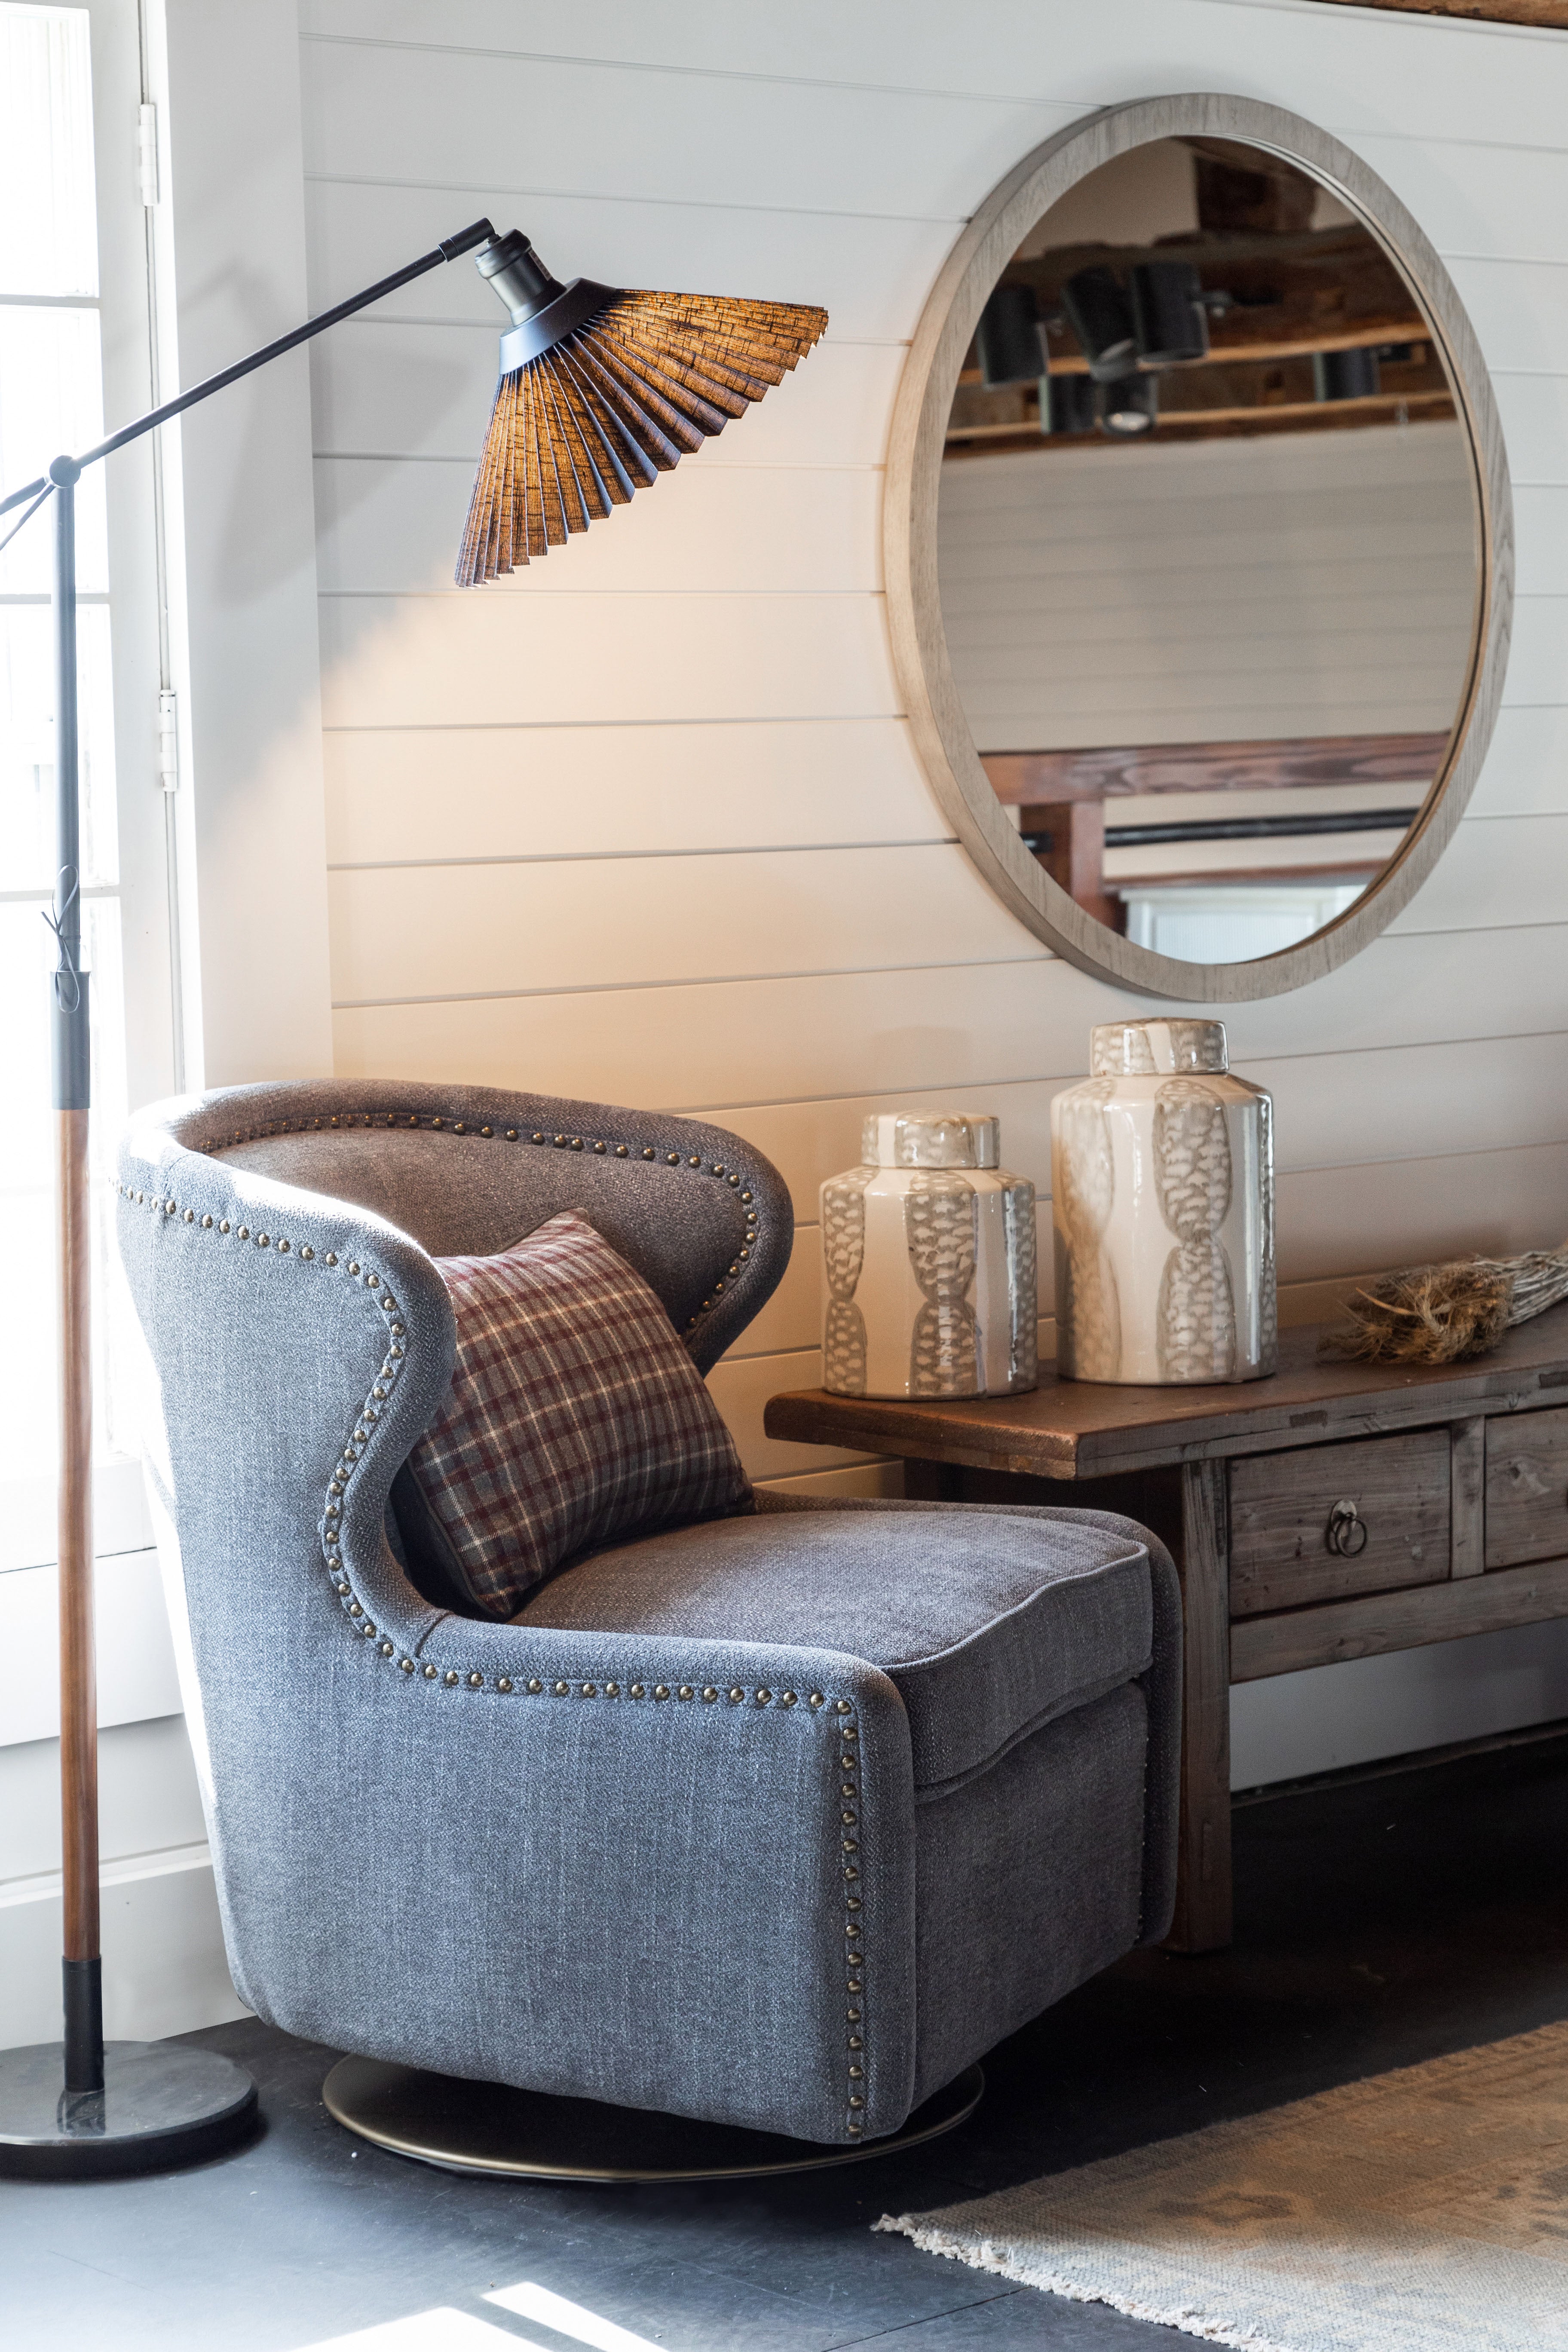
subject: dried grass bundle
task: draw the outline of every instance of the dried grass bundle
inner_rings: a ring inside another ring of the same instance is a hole
[[[1475,1258],[1404,1270],[1362,1288],[1346,1303],[1351,1324],[1324,1337],[1321,1349],[1358,1360],[1437,1365],[1480,1357],[1496,1346],[1505,1330],[1525,1322],[1568,1297],[1568,1244],[1555,1251],[1537,1251],[1505,1259]]]

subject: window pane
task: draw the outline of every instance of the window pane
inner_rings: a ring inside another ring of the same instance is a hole
[[[47,606],[0,606],[0,888],[52,892],[55,879],[55,772],[52,614]],[[115,779],[109,610],[100,604],[79,610],[79,752],[82,811],[82,878],[85,888],[117,881]]]
[[[6,5],[0,8],[0,293],[96,294],[98,284],[88,16],[83,9]]]
[[[89,448],[104,436],[98,312],[0,306],[0,483],[7,491],[42,474],[55,455]],[[52,584],[53,526],[50,504],[45,504],[0,556],[0,593],[48,593]],[[83,593],[104,592],[107,583],[104,467],[100,462],[83,477],[77,491],[77,564],[79,587]],[[15,512],[0,530],[0,536],[18,520]]]

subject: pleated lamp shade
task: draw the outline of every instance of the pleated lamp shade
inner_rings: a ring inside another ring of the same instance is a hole
[[[583,278],[563,286],[545,270],[525,237],[514,231],[480,249],[475,263],[512,312],[513,328],[502,337],[500,378],[487,441],[479,460],[455,578],[464,587],[489,581],[546,553],[650,483],[781,381],[825,331],[828,314],[816,306],[614,289]]]

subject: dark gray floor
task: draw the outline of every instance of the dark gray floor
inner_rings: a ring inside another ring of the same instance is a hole
[[[492,2328],[482,2352],[658,2346],[668,2352],[828,2352],[875,2343],[899,2352],[1170,2352],[1193,2339],[988,2277],[868,2230],[879,2212],[923,2209],[1568,2015],[1568,1738],[1272,1801],[1237,1811],[1239,1937],[1232,1952],[1198,1960],[1143,1953],[1081,1990],[992,2056],[986,2103],[952,2137],[887,2163],[775,2184],[613,2191],[510,2187],[437,2173],[357,2145],[328,2120],[317,2095],[329,2053],[249,2023],[194,2037],[240,2056],[260,2080],[266,2124],[249,2147],[194,2173],[110,2184],[0,2187],[0,2344],[19,2352],[284,2352],[447,2307]],[[483,2303],[485,2290],[531,2282],[590,2313],[565,2331]],[[398,2352],[449,2352],[434,2328],[412,2334]]]

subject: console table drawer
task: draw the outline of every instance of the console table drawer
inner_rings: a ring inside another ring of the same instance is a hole
[[[1444,1580],[1449,1575],[1450,1465],[1448,1432],[1441,1429],[1237,1459],[1230,1466],[1230,1612],[1233,1619]]]
[[[1568,1409],[1553,1409],[1495,1418],[1488,1422],[1486,1487],[1486,1568],[1500,1568],[1568,1555]]]

